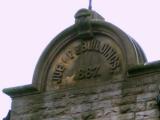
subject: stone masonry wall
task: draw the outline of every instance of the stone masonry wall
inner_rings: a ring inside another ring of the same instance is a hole
[[[97,84],[97,85],[84,88],[66,89],[57,91],[53,91],[49,92],[26,96],[13,98],[12,107],[11,120],[159,120],[159,110],[155,98],[158,94],[158,84],[160,80],[160,74],[148,74],[137,77],[131,77],[121,81],[108,81],[105,83]]]

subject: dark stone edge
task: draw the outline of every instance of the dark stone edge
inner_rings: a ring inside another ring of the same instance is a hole
[[[7,115],[4,119],[3,117],[3,120],[10,120],[11,119],[10,115],[11,117],[11,110],[9,110]]]
[[[16,87],[8,88],[3,89],[3,92],[13,98],[13,97],[24,96],[30,94],[39,93],[39,91],[31,84],[27,85],[21,86]]]
[[[142,75],[149,74],[153,73],[160,72],[160,61],[156,61],[154,62],[147,63],[145,64],[141,64],[129,69],[128,72],[128,77],[131,78],[129,77],[134,77]]]

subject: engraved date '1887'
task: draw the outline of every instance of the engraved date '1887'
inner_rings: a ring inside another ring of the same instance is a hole
[[[98,66],[92,66],[84,68],[79,69],[76,74],[75,76],[75,80],[79,80],[88,79],[95,78],[101,75],[99,73],[100,65],[96,65]]]

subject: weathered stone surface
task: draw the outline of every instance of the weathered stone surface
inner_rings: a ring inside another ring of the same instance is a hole
[[[139,45],[123,31],[111,24],[104,21],[100,15],[93,11],[82,9],[76,15],[76,23],[56,37],[45,50],[39,61],[35,71],[32,84],[17,88],[5,89],[4,92],[12,97],[11,120],[159,120],[160,115],[158,106],[155,97],[159,94],[160,72],[160,62],[145,64],[146,60],[145,56]]]
[[[154,110],[145,111],[136,113],[136,120],[145,120],[149,119],[158,118],[159,116],[159,111],[156,109],[152,109]]]
[[[147,102],[146,106],[146,110],[157,109],[158,109],[158,106],[156,101],[155,100]]]
[[[151,93],[144,93],[137,96],[137,102],[142,102],[146,101],[155,100],[157,93],[153,92],[149,92]]]
[[[115,88],[110,89],[109,85],[110,86],[114,86],[112,83],[107,83],[96,86],[96,85],[90,88],[76,89],[71,89],[60,91],[51,91],[44,93],[32,95],[21,97],[17,97],[13,100],[12,109],[12,120],[28,120],[33,119],[52,120],[82,120],[86,119],[90,120],[158,120],[159,116],[159,110],[156,103],[155,99],[156,91],[153,92],[155,86],[154,84],[142,85],[141,88],[145,90],[142,92],[138,92],[134,86],[135,90],[131,88],[130,94],[125,94],[125,97],[123,97],[123,93],[127,93],[124,91],[128,91],[128,86],[126,89],[122,87],[117,86],[122,86],[123,82],[121,84],[118,82],[115,86]],[[135,77],[135,80],[139,81],[139,77],[137,80]],[[149,89],[147,91],[147,85]],[[133,91],[133,95],[131,94]],[[140,78],[143,79],[145,78]]]

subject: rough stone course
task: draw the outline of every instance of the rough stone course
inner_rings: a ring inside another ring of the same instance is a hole
[[[12,120],[39,120],[37,119],[46,120],[159,120],[159,110],[155,98],[157,94],[157,87],[158,87],[156,83],[159,81],[158,76],[155,74],[149,77],[144,75],[144,76],[140,78],[134,78],[112,84],[105,83],[99,86],[93,86],[89,88],[83,88],[75,90],[76,89],[66,89],[62,91],[58,91],[57,93],[54,91],[38,94],[14,98],[12,105]],[[141,83],[148,78],[148,81],[143,84]],[[130,81],[130,86],[126,86],[126,83]],[[136,86],[133,84],[135,83],[139,84]]]

